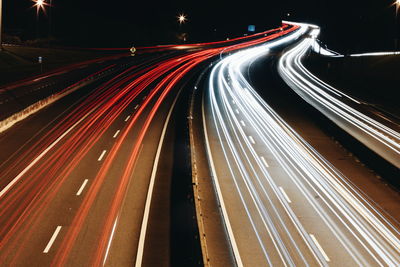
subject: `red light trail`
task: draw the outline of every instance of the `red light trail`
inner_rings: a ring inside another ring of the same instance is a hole
[[[118,215],[145,136],[149,133],[149,128],[161,106],[184,76],[205,61],[217,56],[222,52],[228,52],[253,46],[279,37],[298,29],[286,25],[283,32],[279,29],[261,33],[255,36],[243,37],[228,41],[200,44],[192,46],[228,45],[215,48],[207,48],[162,60],[156,64],[131,67],[97,88],[87,98],[82,100],[65,118],[60,119],[52,130],[45,134],[3,171],[2,176],[16,179],[15,183],[0,195],[0,221],[2,225],[0,232],[0,262],[9,262],[9,257],[13,257],[12,264],[18,259],[34,233],[30,230],[45,220],[49,204],[57,198],[57,194],[82,161],[111,127],[133,103],[140,105],[132,115],[101,163],[100,168],[87,190],[80,205],[67,229],[62,231],[62,240],[51,264],[59,266],[66,264],[76,243],[78,237],[82,232],[89,213],[108,177],[111,168],[118,160],[118,156],[125,147],[135,128],[139,128],[139,133],[129,151],[129,157],[123,162],[117,162],[122,167],[120,177],[113,177],[118,181],[111,201],[101,223],[102,234],[98,238],[97,246],[92,249],[91,262],[95,267],[102,264],[114,223]],[[139,98],[147,92],[146,98],[140,103]],[[246,42],[236,43],[244,40],[251,40]],[[144,123],[140,122],[144,117]]]

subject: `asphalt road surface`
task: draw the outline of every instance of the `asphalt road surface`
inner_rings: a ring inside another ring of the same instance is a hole
[[[400,233],[388,218],[337,169],[307,142],[262,99],[246,78],[252,63],[276,48],[290,47],[282,58],[281,71],[290,82],[309,94],[307,100],[316,95],[322,111],[337,112],[334,116],[357,124],[350,126],[366,136],[378,137],[374,142],[394,149],[380,149],[383,157],[393,158],[397,151],[397,132],[389,127],[387,122],[378,124],[359,110],[349,110],[360,103],[326,86],[303,70],[300,60],[314,40],[317,28],[301,24],[285,25],[281,28],[233,40],[212,43],[144,48],[146,52],[135,57],[119,55],[93,62],[88,62],[14,84],[0,90],[0,107],[9,113],[1,113],[5,118],[50,95],[62,95],[59,99],[0,133],[0,207],[0,262],[6,266],[152,266],[219,264],[212,256],[223,255],[225,262],[234,262],[239,266],[333,265],[337,266],[400,265]],[[201,214],[197,209],[199,200],[194,201],[197,173],[209,173],[209,165],[218,205],[212,214]],[[199,114],[190,113],[190,95],[195,95],[200,77],[205,90]],[[211,225],[213,220],[224,227],[226,239],[217,245],[209,243],[213,236],[203,229],[222,229]],[[195,115],[195,133],[189,133],[189,125]],[[322,85],[329,93],[308,91]],[[206,67],[212,69],[209,78],[202,76]],[[203,160],[195,165],[204,169],[197,171],[193,160]],[[230,250],[222,252],[208,251],[212,248]],[[205,149],[199,148],[205,136]],[[209,217],[198,221],[195,215]],[[199,154],[189,150],[197,146]],[[198,228],[196,222],[206,223]]]
[[[278,38],[293,31],[297,27],[285,26],[281,28],[246,38],[210,44],[192,45],[170,49],[141,57],[121,57],[93,63],[64,71],[53,73],[4,88],[2,98],[15,100],[24,99],[33,102],[49,94],[52,90],[59,92],[54,86],[65,88],[94,75],[101,76],[93,82],[86,83],[0,134],[0,141],[2,149],[0,170],[1,174],[0,187],[0,262],[7,266],[48,266],[52,265],[81,266],[141,266],[154,247],[146,245],[149,227],[159,227],[166,222],[160,221],[155,224],[151,217],[155,182],[164,177],[162,173],[171,168],[172,162],[160,162],[162,148],[165,142],[170,142],[168,126],[181,90],[194,90],[191,86],[184,88],[184,81],[199,71],[199,66],[206,61],[234,51]],[[168,255],[159,259],[167,259],[163,264],[168,264]]]
[[[213,68],[209,80],[209,90],[205,95],[203,107],[204,125],[208,151],[216,187],[237,265],[254,266],[270,265],[275,266],[313,265],[354,266],[381,265],[398,265],[400,261],[400,237],[398,229],[363,195],[333,166],[327,161],[286,123],[256,92],[245,78],[245,72],[256,59],[267,54],[276,47],[289,44],[306,42],[310,35],[310,29],[302,26],[298,31],[277,41],[238,53],[224,59]]]

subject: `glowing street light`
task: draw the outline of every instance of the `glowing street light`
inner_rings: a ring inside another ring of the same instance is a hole
[[[177,16],[177,17],[179,24],[179,32],[180,30],[179,36],[178,38],[184,42],[186,42],[186,35],[187,37],[186,33],[182,32],[182,24],[184,24],[187,20],[187,16],[183,13],[182,13]]]
[[[396,6],[396,16],[397,16],[400,5],[400,0],[397,0],[392,4]]]
[[[179,15],[178,16],[178,20],[179,24],[182,24],[186,22],[187,20],[187,18],[185,14],[181,14]]]
[[[42,11],[43,9],[44,14],[46,12],[45,7],[45,6],[49,6],[49,4],[44,1],[46,0],[31,0],[35,3],[33,7],[36,7],[37,13],[38,16],[41,9]]]

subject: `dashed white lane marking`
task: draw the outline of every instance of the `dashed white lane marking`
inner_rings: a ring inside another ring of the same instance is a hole
[[[117,130],[113,136],[113,138],[116,138],[120,132],[120,130]]]
[[[140,105],[136,105],[134,109],[136,110],[139,106]]]
[[[243,127],[247,126],[246,125],[242,119],[240,122]]]
[[[147,194],[141,227],[139,237],[138,247],[136,257],[135,267],[139,267],[142,266],[143,257],[146,234],[147,229],[152,199],[156,176],[160,160],[161,149],[162,149],[167,128],[169,124],[170,118],[173,110],[180,95],[182,90],[180,90],[176,96],[171,106],[166,119],[164,123],[164,126],[160,136],[155,158],[153,162],[153,166],[150,178],[150,181]]]
[[[101,161],[106,153],[106,150],[103,150],[103,151],[98,159],[98,161]]]
[[[48,253],[50,249],[58,235],[62,227],[63,226],[57,226],[57,227],[55,231],[52,236],[47,245],[43,251],[43,253]]]
[[[81,194],[85,187],[88,181],[88,179],[85,179],[83,183],[76,194],[77,196],[81,195]]]
[[[310,236],[317,247],[323,256],[326,261],[329,262],[330,262],[330,259],[329,258],[321,246],[316,238],[313,234],[310,234]]]
[[[283,195],[286,199],[288,203],[291,203],[291,200],[290,199],[283,188],[281,187],[279,187],[280,190]]]
[[[56,140],[48,147],[37,157],[20,173],[1,191],[0,192],[0,198],[16,183],[20,180],[23,175],[27,172],[42,158],[58,143],[70,132],[79,124],[85,119],[93,112],[91,111],[84,116],[77,122],[65,132]]]
[[[126,122],[129,120],[130,116],[129,114],[125,119],[125,123]]]
[[[235,111],[238,115],[239,114],[239,110],[237,109],[235,109]]]
[[[268,168],[269,168],[269,165],[263,156],[260,157],[260,158],[265,166]]]
[[[254,146],[255,142],[255,141],[252,136],[249,136],[250,143],[251,142]]]

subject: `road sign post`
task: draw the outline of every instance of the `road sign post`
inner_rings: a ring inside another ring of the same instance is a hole
[[[43,66],[42,62],[43,64],[43,60],[42,56],[39,56],[38,58],[38,62],[40,65],[40,72],[43,73]]]
[[[2,1],[4,0],[0,0],[0,51],[4,50],[3,49],[2,44]]]

